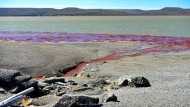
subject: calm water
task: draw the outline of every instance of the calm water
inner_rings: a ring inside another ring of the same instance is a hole
[[[0,17],[0,31],[30,31],[51,32],[58,32],[77,33],[97,33],[128,34],[152,35],[179,36],[190,36],[190,16],[65,16],[63,17]]]

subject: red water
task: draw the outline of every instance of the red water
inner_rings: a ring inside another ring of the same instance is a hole
[[[135,50],[131,51],[125,50],[117,52],[112,53],[112,54],[107,56],[103,58],[92,60],[90,62],[86,63],[82,63],[78,65],[78,67],[70,71],[63,76],[67,77],[72,76],[76,76],[87,64],[90,65],[96,63],[105,62],[109,60],[114,60],[119,59],[123,57],[134,57],[143,55],[147,55],[156,54],[164,52],[173,52],[184,51],[190,49],[190,45],[189,44],[187,45],[176,45],[176,44],[174,45],[171,43],[166,44],[160,44],[156,46],[154,46],[150,48]]]
[[[87,63],[83,63],[79,64],[77,68],[72,70],[63,76],[76,76],[86,65],[87,64],[91,64],[103,62],[110,60],[114,60],[119,59],[123,57],[132,57],[144,55],[154,54],[166,52],[175,52],[189,50],[190,48],[190,38],[188,37],[180,37],[162,36],[136,35],[122,34],[124,35],[112,34],[86,34],[68,33],[48,32],[11,32],[1,31],[0,34],[0,40],[9,41],[16,41],[33,42],[37,43],[50,42],[117,42],[124,41],[122,42],[132,41],[141,42],[142,46],[140,47],[135,47],[134,49],[118,50],[114,51],[112,54],[107,56],[103,58],[92,60],[91,61]],[[142,48],[144,44],[151,44],[151,47],[147,48]]]

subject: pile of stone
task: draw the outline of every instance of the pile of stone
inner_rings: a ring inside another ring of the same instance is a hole
[[[28,88],[33,87],[37,87],[38,82],[35,79],[34,81],[30,75],[23,75],[19,72],[21,71],[16,70],[12,70],[8,69],[10,70],[5,69],[1,69],[0,72],[0,85],[1,89],[4,89],[4,93],[6,91],[8,91],[12,93],[17,93]]]
[[[146,80],[146,78],[142,76],[137,76],[125,75],[121,77],[118,79],[110,81],[112,80],[105,80],[106,84],[107,85],[104,85],[102,89],[105,91],[110,92],[113,90],[116,90],[120,88],[128,86],[129,87],[151,87],[151,85],[148,80],[147,78]]]
[[[60,96],[66,93],[67,88],[68,88],[66,83],[67,83],[63,77],[49,77],[51,78],[46,78],[42,80],[39,80],[38,82],[38,86],[40,90],[46,94],[51,94],[49,93],[54,94],[55,94],[59,96]]]
[[[93,106],[98,107],[102,106],[99,102],[99,98],[96,98],[91,96],[85,95],[85,90],[89,95],[89,93],[93,94],[91,93],[98,92],[96,93],[103,94],[106,90],[109,94],[105,97],[101,99],[105,99],[104,103],[111,102],[119,102],[116,95],[109,93],[113,90],[119,89],[119,88],[127,86],[134,87],[149,87],[151,86],[149,82],[145,77],[141,76],[133,76],[125,75],[116,80],[102,79],[104,78],[98,79],[93,79],[89,81],[89,80],[85,82],[79,82],[76,78],[76,80],[73,78],[66,81],[64,77],[55,77],[45,78],[37,80],[31,79],[33,78],[29,75],[25,75],[21,74],[18,70],[6,70],[2,69],[4,70],[0,70],[0,93],[5,93],[9,92],[13,93],[17,93],[28,88],[33,87],[35,88],[35,91],[30,95],[35,95],[32,97],[35,97],[31,103],[33,105],[37,106],[58,107],[73,107],[78,106],[76,107]],[[53,96],[55,96],[55,100],[53,100]],[[49,100],[46,99],[48,98]]]
[[[121,87],[125,86],[136,87],[151,87],[150,83],[149,83],[148,79],[144,78],[146,77],[140,76],[134,76],[127,75],[120,77],[117,82],[118,82],[118,86]]]

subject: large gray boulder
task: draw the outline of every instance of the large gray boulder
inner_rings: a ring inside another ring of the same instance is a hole
[[[24,75],[20,73],[21,72],[17,70],[5,69],[1,69],[0,72],[0,87],[1,87],[7,90],[8,91],[13,92],[11,93],[16,93],[25,89],[32,87],[37,87],[38,82],[37,80],[33,80],[31,76],[29,75]]]
[[[0,81],[5,82],[11,82],[15,76],[20,75],[20,72],[17,70],[11,70],[1,69],[0,72]]]
[[[57,102],[51,105],[51,107],[85,107],[89,106],[90,107],[94,107],[96,105],[97,105],[96,107],[98,107],[99,99],[100,98],[95,98],[90,96],[79,94],[72,95],[70,94],[64,94]]]

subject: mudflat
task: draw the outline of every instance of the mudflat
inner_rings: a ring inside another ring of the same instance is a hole
[[[28,43],[10,42],[1,42],[0,45],[0,54],[1,58],[0,65],[1,68],[10,69],[16,69],[21,71],[25,74],[29,74],[33,76],[46,76],[48,77],[53,76],[53,72],[57,70],[61,70],[70,67],[78,65],[79,63],[88,61],[91,59],[96,58],[95,54],[93,52],[87,51],[83,49],[71,48],[63,46],[62,47],[58,46],[51,46],[47,44],[36,44]]]

